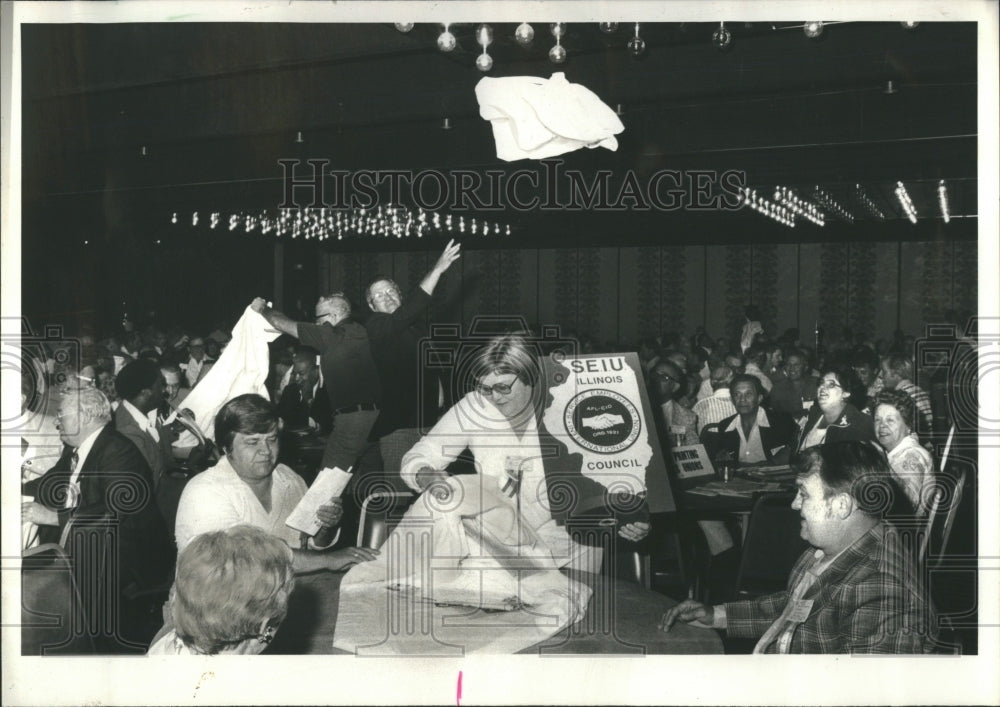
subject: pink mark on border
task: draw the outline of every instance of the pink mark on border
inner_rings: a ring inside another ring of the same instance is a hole
[[[463,675],[462,671],[459,671],[457,680],[456,695],[456,704],[460,707],[461,703],[462,695],[462,681]]]

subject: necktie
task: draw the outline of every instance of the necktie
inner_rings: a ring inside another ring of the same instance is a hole
[[[778,641],[777,652],[787,654],[795,627],[802,621],[793,621],[789,619],[797,604],[806,593],[819,578],[814,569],[821,559],[821,551],[817,551],[815,560],[811,567],[805,570],[789,597],[782,613],[772,624],[757,643],[753,651],[754,654],[763,654],[772,642]]]
[[[64,507],[66,509],[71,509],[77,506],[79,501],[80,491],[77,472],[79,461],[78,451],[74,448],[70,462],[70,477]]]

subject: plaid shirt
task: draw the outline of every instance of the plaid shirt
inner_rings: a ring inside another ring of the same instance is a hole
[[[919,583],[913,563],[897,532],[882,524],[878,524],[838,556],[802,597],[814,602],[808,618],[795,629],[789,653],[886,653],[897,654],[929,652],[935,643],[937,621],[933,607]],[[798,583],[805,571],[815,563],[815,550],[808,548],[798,560],[790,575],[787,590],[750,600],[725,604],[728,636],[759,638],[781,614],[792,590]],[[776,651],[773,643],[767,652]]]
[[[897,384],[896,390],[905,393],[911,397],[918,412],[919,416],[918,434],[928,435],[933,432],[933,418],[930,398],[927,392],[917,386],[912,382],[908,380],[903,380]]]

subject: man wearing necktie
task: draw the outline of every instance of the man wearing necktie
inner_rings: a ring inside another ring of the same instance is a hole
[[[924,653],[936,646],[936,620],[934,609],[917,575],[911,543],[904,543],[897,529],[881,519],[894,500],[904,498],[903,491],[893,482],[886,459],[871,446],[854,440],[810,448],[796,461],[801,473],[796,481],[799,490],[792,506],[801,513],[801,536],[813,547],[805,551],[792,570],[786,590],[756,598],[711,607],[688,599],[664,614],[659,627],[667,632],[677,619],[697,627],[725,629],[730,637],[759,638],[753,653]]]
[[[153,481],[150,468],[134,444],[114,429],[109,400],[94,387],[65,391],[57,413],[61,439],[67,445],[61,458],[45,475],[22,486],[23,495],[35,498],[22,506],[23,519],[38,524],[40,542],[61,542],[72,559],[84,606],[98,606],[113,600],[115,609],[109,617],[100,613],[86,617],[102,651],[118,652],[132,648],[153,636],[133,613],[124,596],[161,586],[170,576],[174,556],[171,539],[153,497]],[[62,536],[72,520],[71,531]]]

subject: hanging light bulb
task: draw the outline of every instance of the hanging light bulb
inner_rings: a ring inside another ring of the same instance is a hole
[[[713,43],[720,49],[725,49],[730,45],[732,37],[730,31],[725,28],[724,22],[720,22],[720,27],[713,33],[712,38]]]
[[[177,213],[175,212],[172,214],[171,223],[176,224],[178,220],[177,217]]]
[[[491,70],[493,66],[493,60],[484,47],[482,54],[477,57],[476,62],[476,67],[483,72],[487,72]]]
[[[635,31],[634,36],[629,39],[627,43],[627,49],[634,57],[638,57],[645,52],[646,44],[644,40],[640,36],[640,23],[636,22],[635,25]]]
[[[552,36],[556,39],[556,45],[551,48],[548,54],[550,61],[557,64],[563,63],[566,59],[567,54],[565,49],[561,44],[561,39],[565,32],[565,23],[553,23],[549,25]]]
[[[517,42],[523,46],[529,45],[534,40],[534,30],[532,26],[526,22],[522,22],[515,30],[515,38]]]
[[[920,22],[918,21],[902,21],[901,24],[905,29],[910,30],[914,30],[919,26]]]
[[[456,39],[449,29],[450,24],[446,22],[443,26],[443,30],[437,39],[437,45],[440,51],[445,52],[450,52],[454,50],[456,45]]]
[[[804,23],[803,29],[806,36],[810,38],[817,38],[823,33],[824,25],[823,21],[812,21]]]
[[[477,28],[476,37],[477,43],[485,49],[487,47],[493,42],[493,30],[491,26],[487,24],[482,24]]]
[[[414,27],[414,23],[410,22],[398,22],[394,23],[394,27],[399,31],[403,33],[407,33],[411,31]]]
[[[599,27],[602,32],[606,34],[612,34],[618,30],[619,23],[615,22],[599,22]]]

